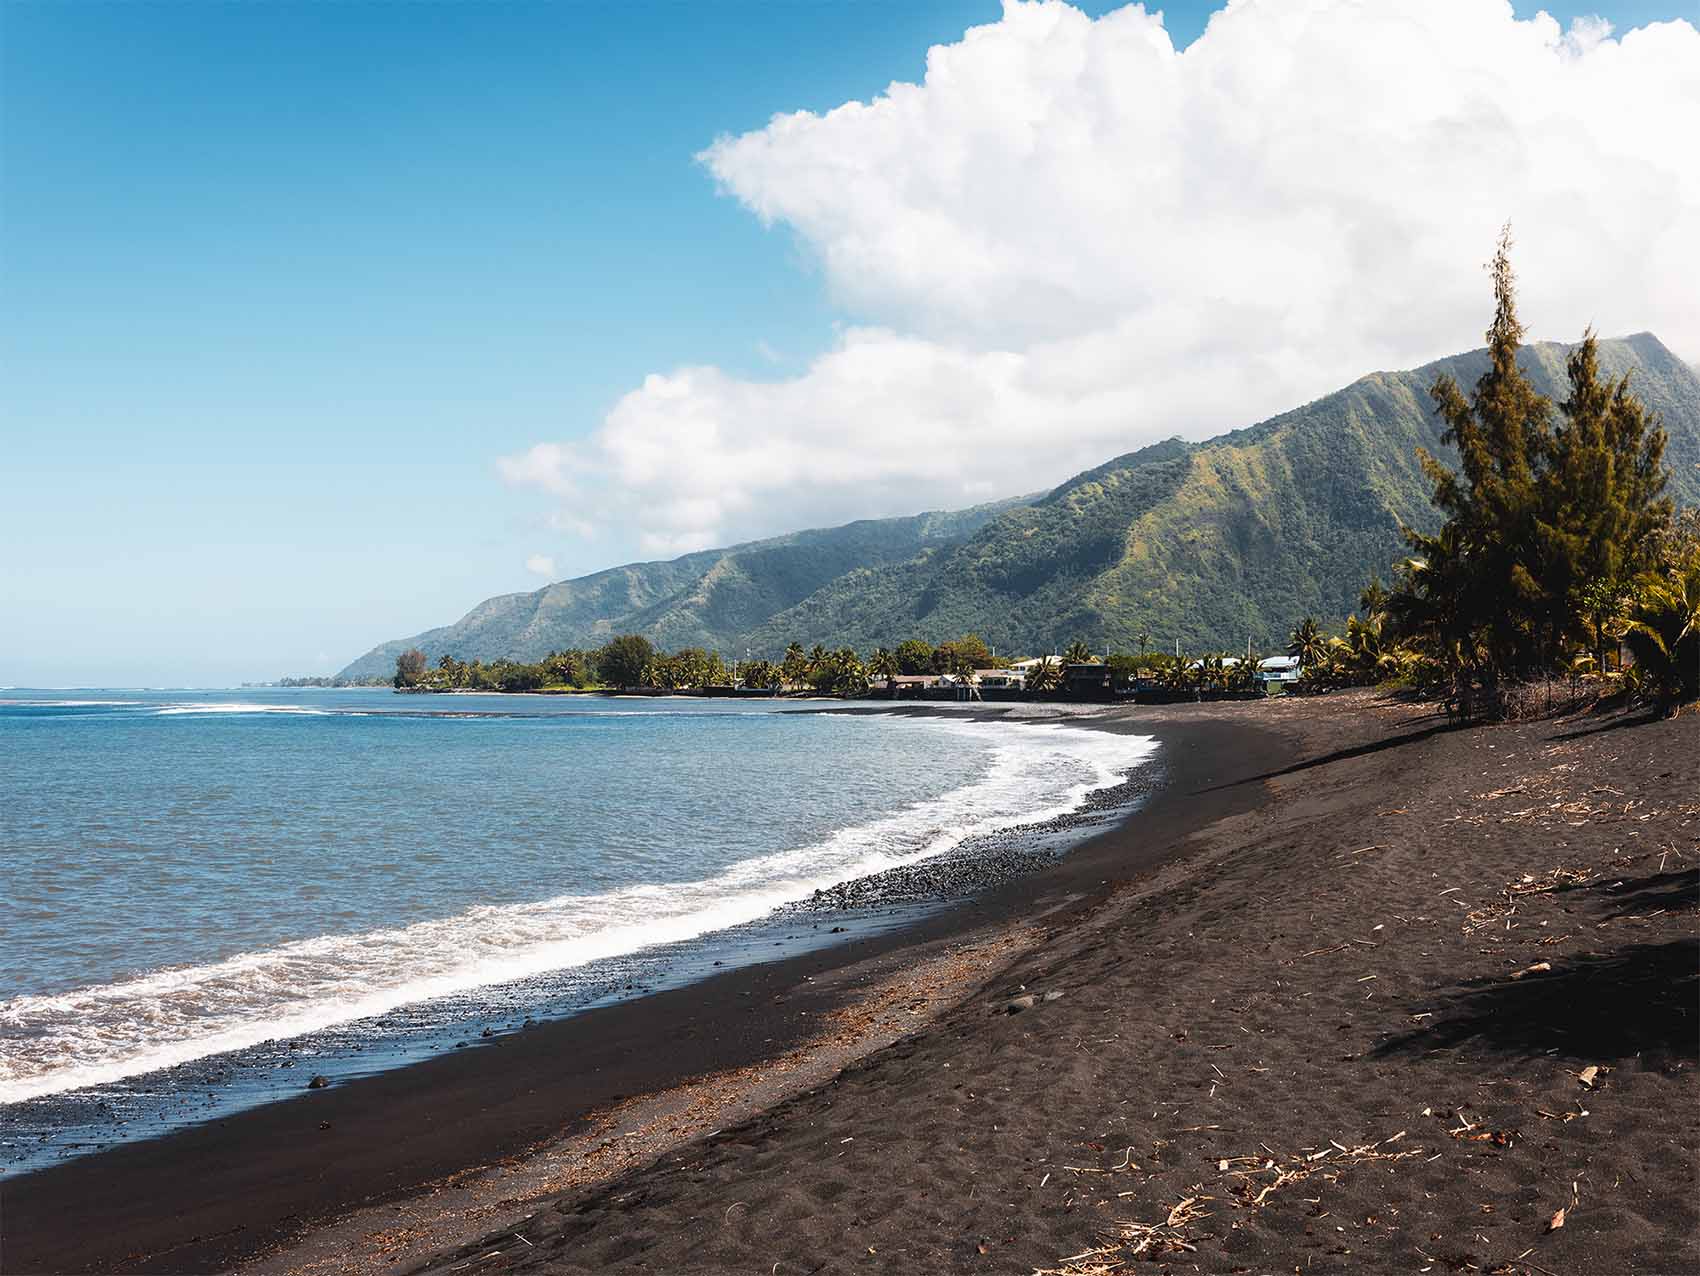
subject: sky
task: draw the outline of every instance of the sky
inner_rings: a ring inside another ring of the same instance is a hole
[[[375,643],[453,620],[483,598],[610,566],[808,526],[963,505],[1037,489],[1156,438],[1210,436],[1302,403],[1377,368],[1404,367],[1479,344],[1491,302],[1480,266],[1509,217],[1532,336],[1655,331],[1685,358],[1700,359],[1700,2],[1509,5],[1499,0],[1250,0],[1153,8],[976,2],[643,4],[5,0],[0,28],[0,686],[217,685],[334,671]]]

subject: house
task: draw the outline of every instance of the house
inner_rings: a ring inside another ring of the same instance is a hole
[[[1077,700],[1106,701],[1114,698],[1113,670],[1107,664],[1091,663],[1068,663],[1062,667],[1062,688],[1065,698]]]
[[[982,690],[1022,690],[1025,683],[1025,671],[1014,667],[1009,668],[977,670],[977,681]]]
[[[1266,658],[1258,662],[1256,673],[1257,680],[1266,686],[1272,683],[1295,683],[1302,675],[1303,671],[1299,656],[1281,655]]]
[[[915,695],[937,689],[942,683],[939,675],[897,675],[889,679],[871,679],[871,687],[883,688],[889,685],[896,695]]]

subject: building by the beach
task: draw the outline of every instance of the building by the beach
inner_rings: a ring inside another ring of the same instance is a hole
[[[1303,673],[1299,656],[1279,655],[1266,658],[1258,662],[1256,673],[1257,680],[1266,687],[1270,684],[1282,684],[1296,682]]]

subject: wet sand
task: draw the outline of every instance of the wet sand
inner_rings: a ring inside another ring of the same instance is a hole
[[[258,1271],[1010,1271],[1672,1273],[1696,1271],[1700,924],[1700,717],[1651,722],[1619,716],[1451,731],[1427,709],[1355,695],[1113,712],[1104,725],[1159,736],[1168,782],[1135,817],[1051,866],[899,933],[745,970],[450,1056],[4,1184],[4,1270],[212,1270],[246,1260]]]
[[[759,1066],[790,1051],[827,1048],[821,1026],[864,1004],[870,984],[928,954],[942,957],[969,943],[1002,942],[1010,926],[1060,904],[1078,904],[1102,887],[1107,867],[1161,858],[1174,839],[1157,836],[1128,851],[1117,832],[1101,836],[1030,876],[1022,845],[998,847],[995,882],[962,906],[935,911],[908,926],[605,1007],[460,1051],[142,1142],[124,1144],[45,1169],[0,1179],[0,1271],[82,1271],[203,1272],[230,1269],[356,1209],[434,1194],[440,1183],[581,1137],[633,1098]],[[1242,755],[1240,732],[1216,723],[1165,727],[1162,772],[1191,791],[1226,777],[1230,759]],[[1171,783],[1152,796],[1135,820],[1155,828],[1196,822],[1198,803],[1176,801]],[[914,898],[933,897],[971,884],[921,880]],[[1247,805],[1255,796],[1225,792],[1204,804],[1213,809]],[[1243,772],[1281,747],[1271,735],[1256,756],[1236,763]],[[985,716],[1034,716],[1029,706],[984,709]],[[1104,729],[1149,732],[1143,721],[1108,721]],[[832,1047],[847,1059],[855,1052],[839,1032]]]

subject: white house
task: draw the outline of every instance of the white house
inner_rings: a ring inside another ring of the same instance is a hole
[[[1303,673],[1299,656],[1281,655],[1266,658],[1258,662],[1256,675],[1259,681],[1265,684],[1274,683],[1295,683]]]

